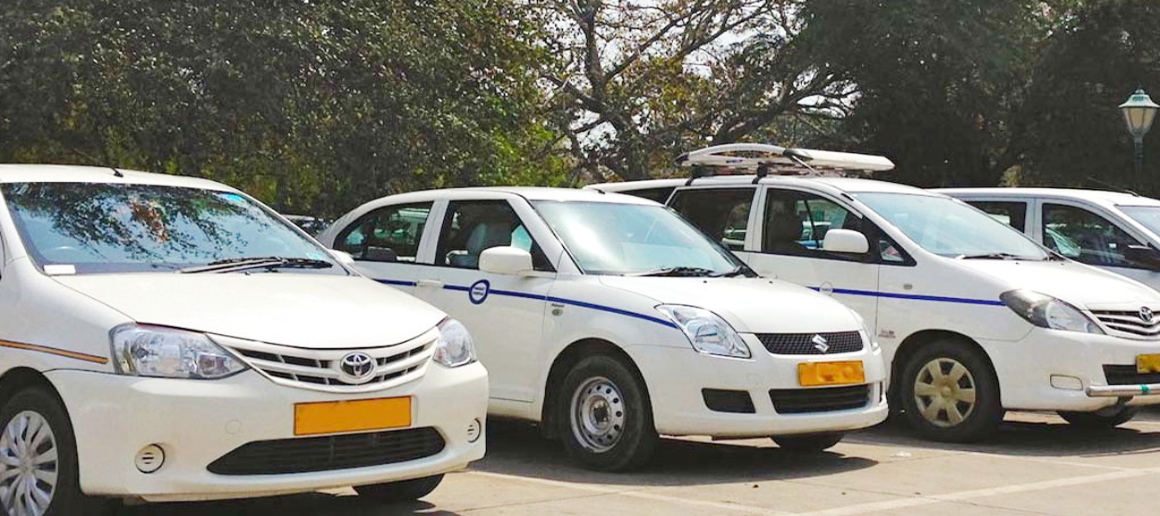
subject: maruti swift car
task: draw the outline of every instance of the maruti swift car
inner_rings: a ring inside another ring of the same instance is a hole
[[[168,501],[252,497],[354,485],[359,495],[385,500],[414,499],[431,492],[445,473],[483,457],[488,378],[464,326],[429,304],[380,285],[348,269],[342,260],[254,199],[230,187],[205,180],[105,168],[5,165],[0,166],[0,415],[0,504],[11,516],[81,514],[110,498]]]

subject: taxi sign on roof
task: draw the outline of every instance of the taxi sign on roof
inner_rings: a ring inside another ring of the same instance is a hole
[[[806,174],[820,170],[885,171],[893,169],[894,165],[887,157],[843,152],[790,148],[766,144],[736,143],[709,147],[683,154],[676,159],[679,166],[702,167],[720,167],[732,169],[753,170],[764,169],[768,172],[775,173]]]

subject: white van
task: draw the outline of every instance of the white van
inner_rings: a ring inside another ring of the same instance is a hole
[[[489,414],[540,422],[544,430],[562,438],[570,454],[592,469],[628,469],[647,460],[660,434],[729,437],[772,437],[782,447],[816,452],[836,444],[844,432],[876,425],[888,415],[884,394],[885,367],[879,350],[855,312],[824,296],[792,284],[759,278],[733,255],[662,205],[634,197],[566,189],[531,188],[442,189],[397,195],[370,202],[342,217],[320,237],[324,243],[354,256],[357,268],[368,276],[422,298],[462,320],[476,338],[481,361],[489,368],[491,381]],[[423,227],[418,233],[400,231],[405,227]],[[421,211],[425,223],[412,223]]]
[[[961,441],[980,439],[996,428],[1006,409],[1053,410],[1075,425],[1110,426],[1129,420],[1140,405],[1160,403],[1160,333],[1160,293],[1126,278],[1059,257],[1004,224],[962,202],[940,194],[886,182],[836,177],[833,169],[885,170],[893,166],[886,158],[735,143],[701,150],[682,157],[685,165],[756,170],[759,174],[594,185],[588,188],[612,192],[670,192],[668,204],[715,239],[721,240],[761,275],[788,280],[833,296],[861,313],[881,343],[891,368],[892,403],[922,435],[938,440]]]
[[[475,358],[472,341],[464,326],[436,308],[362,277],[292,224],[237,190],[206,180],[102,168],[0,164],[0,430],[0,512],[14,516],[84,514],[104,508],[103,497],[163,502],[264,496],[354,485],[360,496],[389,501],[419,498],[434,490],[446,473],[483,457],[488,374]]]
[[[1043,188],[970,188],[966,189],[941,189],[936,191],[962,200],[1025,233],[1033,239],[1065,257],[1126,276],[1160,291],[1160,201],[1130,193],[1090,190]]]

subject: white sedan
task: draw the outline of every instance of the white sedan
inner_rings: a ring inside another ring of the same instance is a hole
[[[547,434],[561,437],[570,453],[590,468],[613,470],[628,469],[648,459],[660,434],[729,437],[772,436],[781,446],[798,450],[822,450],[838,442],[844,432],[875,425],[886,417],[885,370],[879,349],[857,314],[828,297],[795,285],[758,276],[726,250],[662,205],[634,197],[566,189],[522,188],[445,189],[399,195],[373,201],[345,215],[320,236],[322,243],[355,256],[356,267],[368,276],[424,299],[461,320],[476,338],[480,356],[491,375],[489,414],[539,422]]]
[[[355,485],[360,495],[386,500],[415,499],[434,489],[446,471],[461,468],[484,455],[483,423],[486,417],[487,375],[463,326],[434,307],[363,278],[284,219],[237,190],[205,180],[101,168],[0,165],[0,413],[0,512],[14,516],[82,514],[104,505],[102,497],[166,501],[250,497]]]

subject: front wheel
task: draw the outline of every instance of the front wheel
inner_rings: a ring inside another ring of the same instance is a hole
[[[1121,407],[1112,411],[1080,412],[1059,411],[1058,414],[1071,425],[1080,428],[1094,430],[1105,430],[1114,428],[1131,420],[1139,411],[1139,407]]]
[[[826,434],[819,434],[780,436],[770,438],[780,447],[788,451],[800,453],[819,453],[833,447],[841,441],[844,435],[840,433],[830,433]]]
[[[606,471],[622,471],[638,467],[650,458],[659,439],[654,426],[646,389],[633,372],[621,361],[610,356],[598,355],[585,358],[573,367],[564,380],[557,405],[559,412],[556,419],[561,426],[559,432],[569,455],[590,469]]]
[[[903,406],[907,423],[926,439],[946,442],[970,442],[984,439],[997,430],[1005,412],[1001,405],[998,379],[981,352],[956,341],[942,340],[923,345],[906,363],[898,383],[900,400]]]
[[[442,480],[444,475],[440,474],[432,476],[403,481],[353,487],[359,497],[383,503],[398,503],[415,501],[426,496],[435,490]]]

